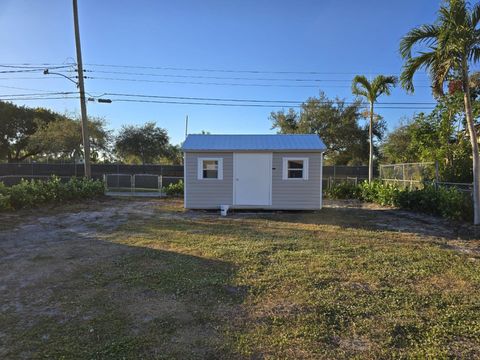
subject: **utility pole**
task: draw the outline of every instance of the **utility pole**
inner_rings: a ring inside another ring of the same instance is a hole
[[[186,115],[185,122],[185,139],[187,138],[188,132],[188,115]]]
[[[90,155],[90,144],[86,103],[84,84],[83,67],[81,49],[79,28],[78,13],[77,0],[73,0],[73,8],[74,22],[75,36],[77,60],[78,86],[80,94],[81,118],[81,123],[83,143],[84,153],[84,174],[87,179],[91,178]]]

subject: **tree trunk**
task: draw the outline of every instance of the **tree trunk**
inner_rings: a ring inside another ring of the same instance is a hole
[[[463,80],[464,96],[465,111],[469,134],[472,147],[473,169],[473,192],[474,214],[474,225],[480,225],[480,185],[479,181],[480,173],[480,160],[478,142],[477,134],[474,123],[471,102],[469,82],[468,68],[464,65],[462,80]]]
[[[369,160],[368,179],[369,183],[373,181],[373,118],[374,116],[373,111],[374,105],[373,107],[373,102],[370,102],[370,114],[369,135]]]

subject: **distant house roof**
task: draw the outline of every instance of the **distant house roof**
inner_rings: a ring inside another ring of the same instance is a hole
[[[185,152],[192,151],[307,151],[322,152],[326,150],[326,146],[318,135],[310,134],[293,134],[259,135],[206,135],[194,134],[187,137],[182,147]]]

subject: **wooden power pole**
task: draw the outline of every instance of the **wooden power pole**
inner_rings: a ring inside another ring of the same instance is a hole
[[[82,59],[80,37],[79,28],[78,13],[77,0],[73,0],[73,8],[74,22],[75,36],[76,48],[77,62],[78,82],[78,86],[80,94],[81,118],[82,137],[83,141],[84,155],[84,174],[86,178],[91,178],[90,153],[90,144],[86,103],[84,84],[83,66]]]

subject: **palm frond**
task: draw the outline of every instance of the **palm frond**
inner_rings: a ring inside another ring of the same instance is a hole
[[[475,63],[479,61],[480,61],[480,45],[477,45],[472,48],[469,54],[469,59],[470,61]]]
[[[422,52],[417,56],[408,58],[404,66],[400,77],[400,81],[403,88],[409,92],[414,92],[413,78],[414,74],[420,69],[422,68],[426,69],[431,67],[435,60],[435,50],[430,52]]]
[[[406,34],[401,40],[400,45],[400,52],[401,56],[405,59],[411,57],[412,49],[415,45],[419,45],[423,44],[430,47],[433,46],[437,39],[440,28],[436,25],[430,25],[426,24],[413,29]]]
[[[474,28],[476,28],[480,21],[480,3],[478,3],[474,5],[471,10],[471,26]]]
[[[356,75],[352,81],[352,92],[353,94],[358,96],[362,96],[366,98],[370,101],[371,90],[372,88],[370,83],[367,78],[363,75]]]
[[[373,80],[372,85],[372,91],[375,95],[375,97],[377,97],[383,94],[390,95],[391,93],[391,88],[395,87],[398,81],[397,77],[393,76],[389,76],[379,75]]]
[[[452,58],[442,57],[438,56],[434,60],[429,67],[429,71],[432,81],[432,91],[435,96],[443,96],[444,92],[443,87],[449,73],[456,67],[454,63],[456,61]]]

